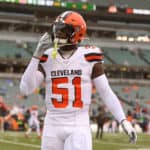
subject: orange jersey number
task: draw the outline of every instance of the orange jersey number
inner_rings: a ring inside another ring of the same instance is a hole
[[[64,108],[68,106],[69,98],[69,90],[66,88],[59,88],[58,85],[61,84],[66,84],[68,83],[68,79],[67,77],[64,77],[60,78],[53,78],[52,81],[52,93],[54,94],[58,94],[62,95],[62,101],[58,101],[57,99],[53,98],[52,97],[52,102],[54,106],[54,107],[59,108]],[[75,77],[74,79],[73,77],[72,84],[73,86],[74,84],[74,90],[75,98],[73,102],[73,107],[76,107],[81,108],[83,106],[83,102],[81,100],[81,78],[79,77]]]

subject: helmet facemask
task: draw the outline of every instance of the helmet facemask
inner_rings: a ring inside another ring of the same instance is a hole
[[[55,22],[52,27],[52,42],[57,43],[59,47],[67,45],[72,45],[71,39],[74,33],[74,27],[73,29],[72,25],[66,24],[62,22]]]

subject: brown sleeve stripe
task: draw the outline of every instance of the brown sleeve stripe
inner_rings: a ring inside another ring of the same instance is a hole
[[[47,61],[48,57],[48,55],[44,54],[40,59],[41,64],[42,63]]]
[[[93,53],[89,53],[91,54],[86,54],[85,57],[86,60],[90,62],[97,61],[102,61],[103,59],[103,54]]]

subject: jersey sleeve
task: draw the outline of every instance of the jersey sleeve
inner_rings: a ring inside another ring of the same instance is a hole
[[[98,63],[104,63],[104,56],[102,50],[100,48],[93,46],[89,48],[88,47],[86,54],[84,56],[86,61],[96,63],[100,62]]]
[[[26,69],[21,78],[20,85],[20,92],[25,95],[29,95],[30,94],[38,87],[39,87],[43,80],[43,76],[41,72],[39,71],[38,70],[39,60],[35,58],[32,58],[29,64]]]

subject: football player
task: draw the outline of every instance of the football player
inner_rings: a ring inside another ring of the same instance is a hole
[[[41,135],[40,132],[40,122],[38,118],[38,107],[35,105],[34,105],[30,108],[29,113],[30,111],[30,116],[28,122],[29,126],[27,131],[25,132],[25,136],[28,137],[29,137],[29,135],[31,132],[33,128],[33,126],[36,130],[36,132],[39,139]]]
[[[45,99],[47,110],[44,122],[44,126],[42,140],[42,150],[92,150],[91,132],[89,120],[89,107],[91,102],[92,84],[93,82],[101,98],[114,116],[121,124],[123,128],[128,135],[131,142],[136,142],[137,135],[134,129],[131,124],[127,121],[124,113],[119,101],[117,97],[112,90],[109,85],[108,80],[104,72],[103,65],[103,55],[101,51],[98,47],[93,46],[81,47],[78,44],[85,38],[86,30],[86,23],[82,16],[78,13],[73,11],[66,11],[59,15],[56,19],[52,25],[51,40],[52,38],[53,47],[49,48],[51,42],[49,34],[45,33],[40,39],[36,49],[31,60],[22,77],[20,85],[20,89],[22,93],[26,95],[31,94],[45,79],[46,85],[46,95]]]

